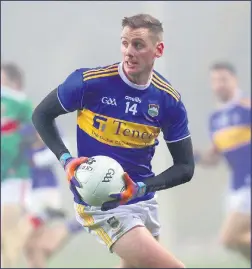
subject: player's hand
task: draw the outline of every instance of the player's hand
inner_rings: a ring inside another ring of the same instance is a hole
[[[88,158],[86,157],[74,158],[70,156],[68,159],[66,159],[64,164],[63,165],[65,170],[67,174],[67,178],[70,186],[70,190],[71,190],[74,196],[74,200],[76,203],[86,205],[81,198],[81,197],[77,190],[76,191],[76,187],[81,187],[79,183],[75,177],[75,172],[78,167],[83,163],[87,162]]]
[[[111,194],[110,197],[115,199],[114,200],[103,203],[102,207],[101,208],[102,211],[106,211],[117,207],[120,205],[126,204],[126,203],[135,198],[140,197],[144,195],[146,191],[146,185],[142,182],[134,182],[126,172],[125,172],[123,176],[125,183],[125,189],[123,192],[115,194]]]

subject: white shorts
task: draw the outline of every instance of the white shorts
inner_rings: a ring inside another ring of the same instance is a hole
[[[1,206],[5,205],[6,204],[18,204],[22,206],[25,206],[25,200],[30,191],[31,187],[31,181],[28,179],[22,179],[15,178],[11,179],[6,179],[5,181],[1,182]]]
[[[249,187],[244,187],[237,190],[230,190],[227,196],[226,203],[226,209],[229,213],[231,211],[238,212],[246,214],[251,214],[251,188]]]
[[[155,198],[148,200],[139,202],[135,204],[118,206],[120,207],[107,211],[101,211],[99,207],[85,206],[77,204],[74,204],[75,211],[77,220],[80,224],[84,226],[85,230],[94,235],[95,235],[99,242],[106,245],[110,251],[112,246],[120,237],[126,233],[131,229],[137,226],[144,226],[150,231],[153,236],[159,236],[160,225],[158,219],[158,204]]]
[[[26,207],[29,213],[39,216],[44,213],[45,208],[60,209],[62,208],[61,197],[60,192],[58,188],[51,188],[47,187],[49,188],[43,188],[33,189],[26,198]]]

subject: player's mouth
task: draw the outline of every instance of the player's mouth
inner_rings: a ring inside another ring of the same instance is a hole
[[[135,62],[127,61],[125,62],[127,67],[129,68],[133,68],[136,67],[137,63]]]

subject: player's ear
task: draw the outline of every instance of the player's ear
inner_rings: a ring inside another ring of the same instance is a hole
[[[163,54],[164,48],[164,42],[159,42],[156,47],[156,52],[155,56],[156,58],[160,58]]]

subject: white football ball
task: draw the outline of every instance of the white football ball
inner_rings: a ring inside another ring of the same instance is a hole
[[[76,187],[76,188],[82,199],[86,203],[91,206],[101,206],[104,202],[109,201],[114,199],[108,196],[113,193],[119,193],[123,191],[125,187],[123,176],[124,171],[121,165],[115,160],[109,157],[105,156],[95,156],[90,158],[89,158],[87,162],[80,165],[77,169],[75,173],[75,177],[80,184],[80,188]]]

